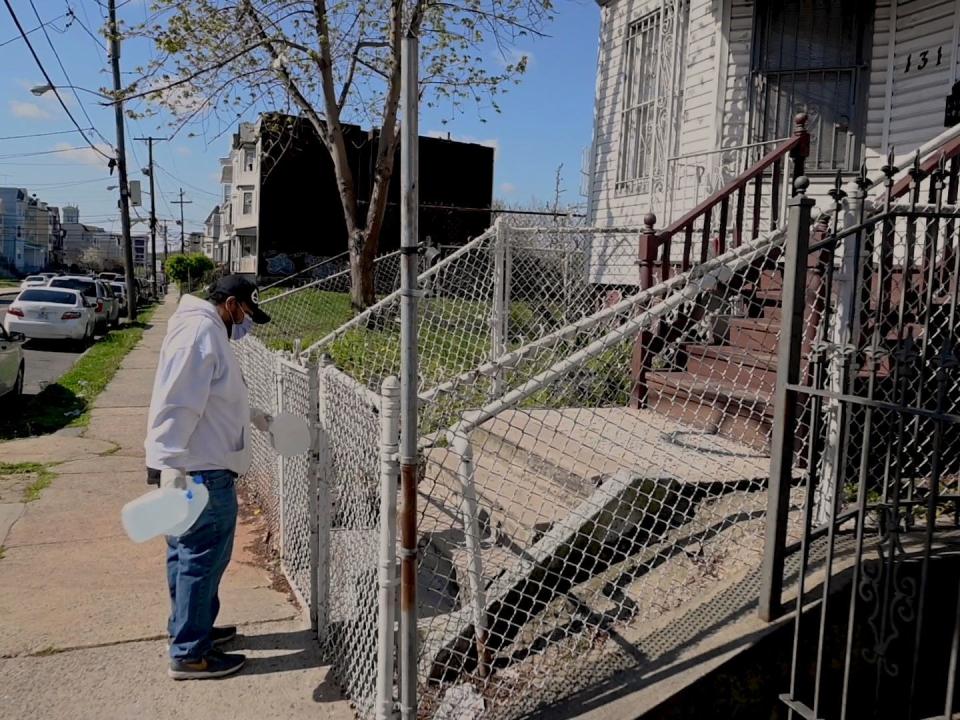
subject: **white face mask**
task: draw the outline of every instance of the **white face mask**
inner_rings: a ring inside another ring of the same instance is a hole
[[[245,314],[243,322],[239,324],[233,323],[231,334],[231,339],[235,341],[241,340],[252,331],[254,323],[251,317]]]

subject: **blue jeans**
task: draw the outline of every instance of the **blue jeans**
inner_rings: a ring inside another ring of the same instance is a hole
[[[212,648],[210,634],[219,610],[218,587],[232,553],[238,510],[234,474],[225,470],[211,470],[200,473],[209,492],[208,504],[190,530],[179,537],[167,536],[167,573],[171,604],[171,613],[168,624],[168,633],[171,638],[170,658],[180,660],[199,660]]]

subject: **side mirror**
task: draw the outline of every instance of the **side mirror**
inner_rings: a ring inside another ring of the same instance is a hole
[[[18,332],[9,333],[10,341],[20,343],[26,342],[27,339],[24,333]]]

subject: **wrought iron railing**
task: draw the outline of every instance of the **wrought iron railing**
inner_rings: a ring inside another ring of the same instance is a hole
[[[953,717],[960,646],[960,568],[953,551],[960,536],[960,231],[955,148],[945,149],[933,161],[916,159],[907,183],[897,183],[892,158],[883,169],[885,193],[882,210],[871,215],[866,200],[870,183],[862,170],[851,198],[842,189],[839,177],[831,195],[835,204],[833,226],[822,239],[810,239],[810,200],[801,193],[791,201],[783,286],[783,314],[778,353],[767,531],[759,614],[773,620],[789,606],[794,607],[794,635],[789,689],[782,697],[792,716],[830,720],[849,717]],[[786,532],[792,490],[802,485],[803,519],[800,543],[788,545]],[[784,565],[792,557],[797,576],[785,594]],[[797,424],[807,427],[802,453],[798,453]]]

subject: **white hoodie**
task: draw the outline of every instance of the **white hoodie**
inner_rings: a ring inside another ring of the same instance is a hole
[[[212,303],[185,294],[170,321],[162,346],[154,383],[145,444],[147,466],[154,469],[193,471],[227,469],[240,474],[246,472],[250,464],[249,431],[250,408],[248,394],[239,363],[230,345],[225,325]]]

